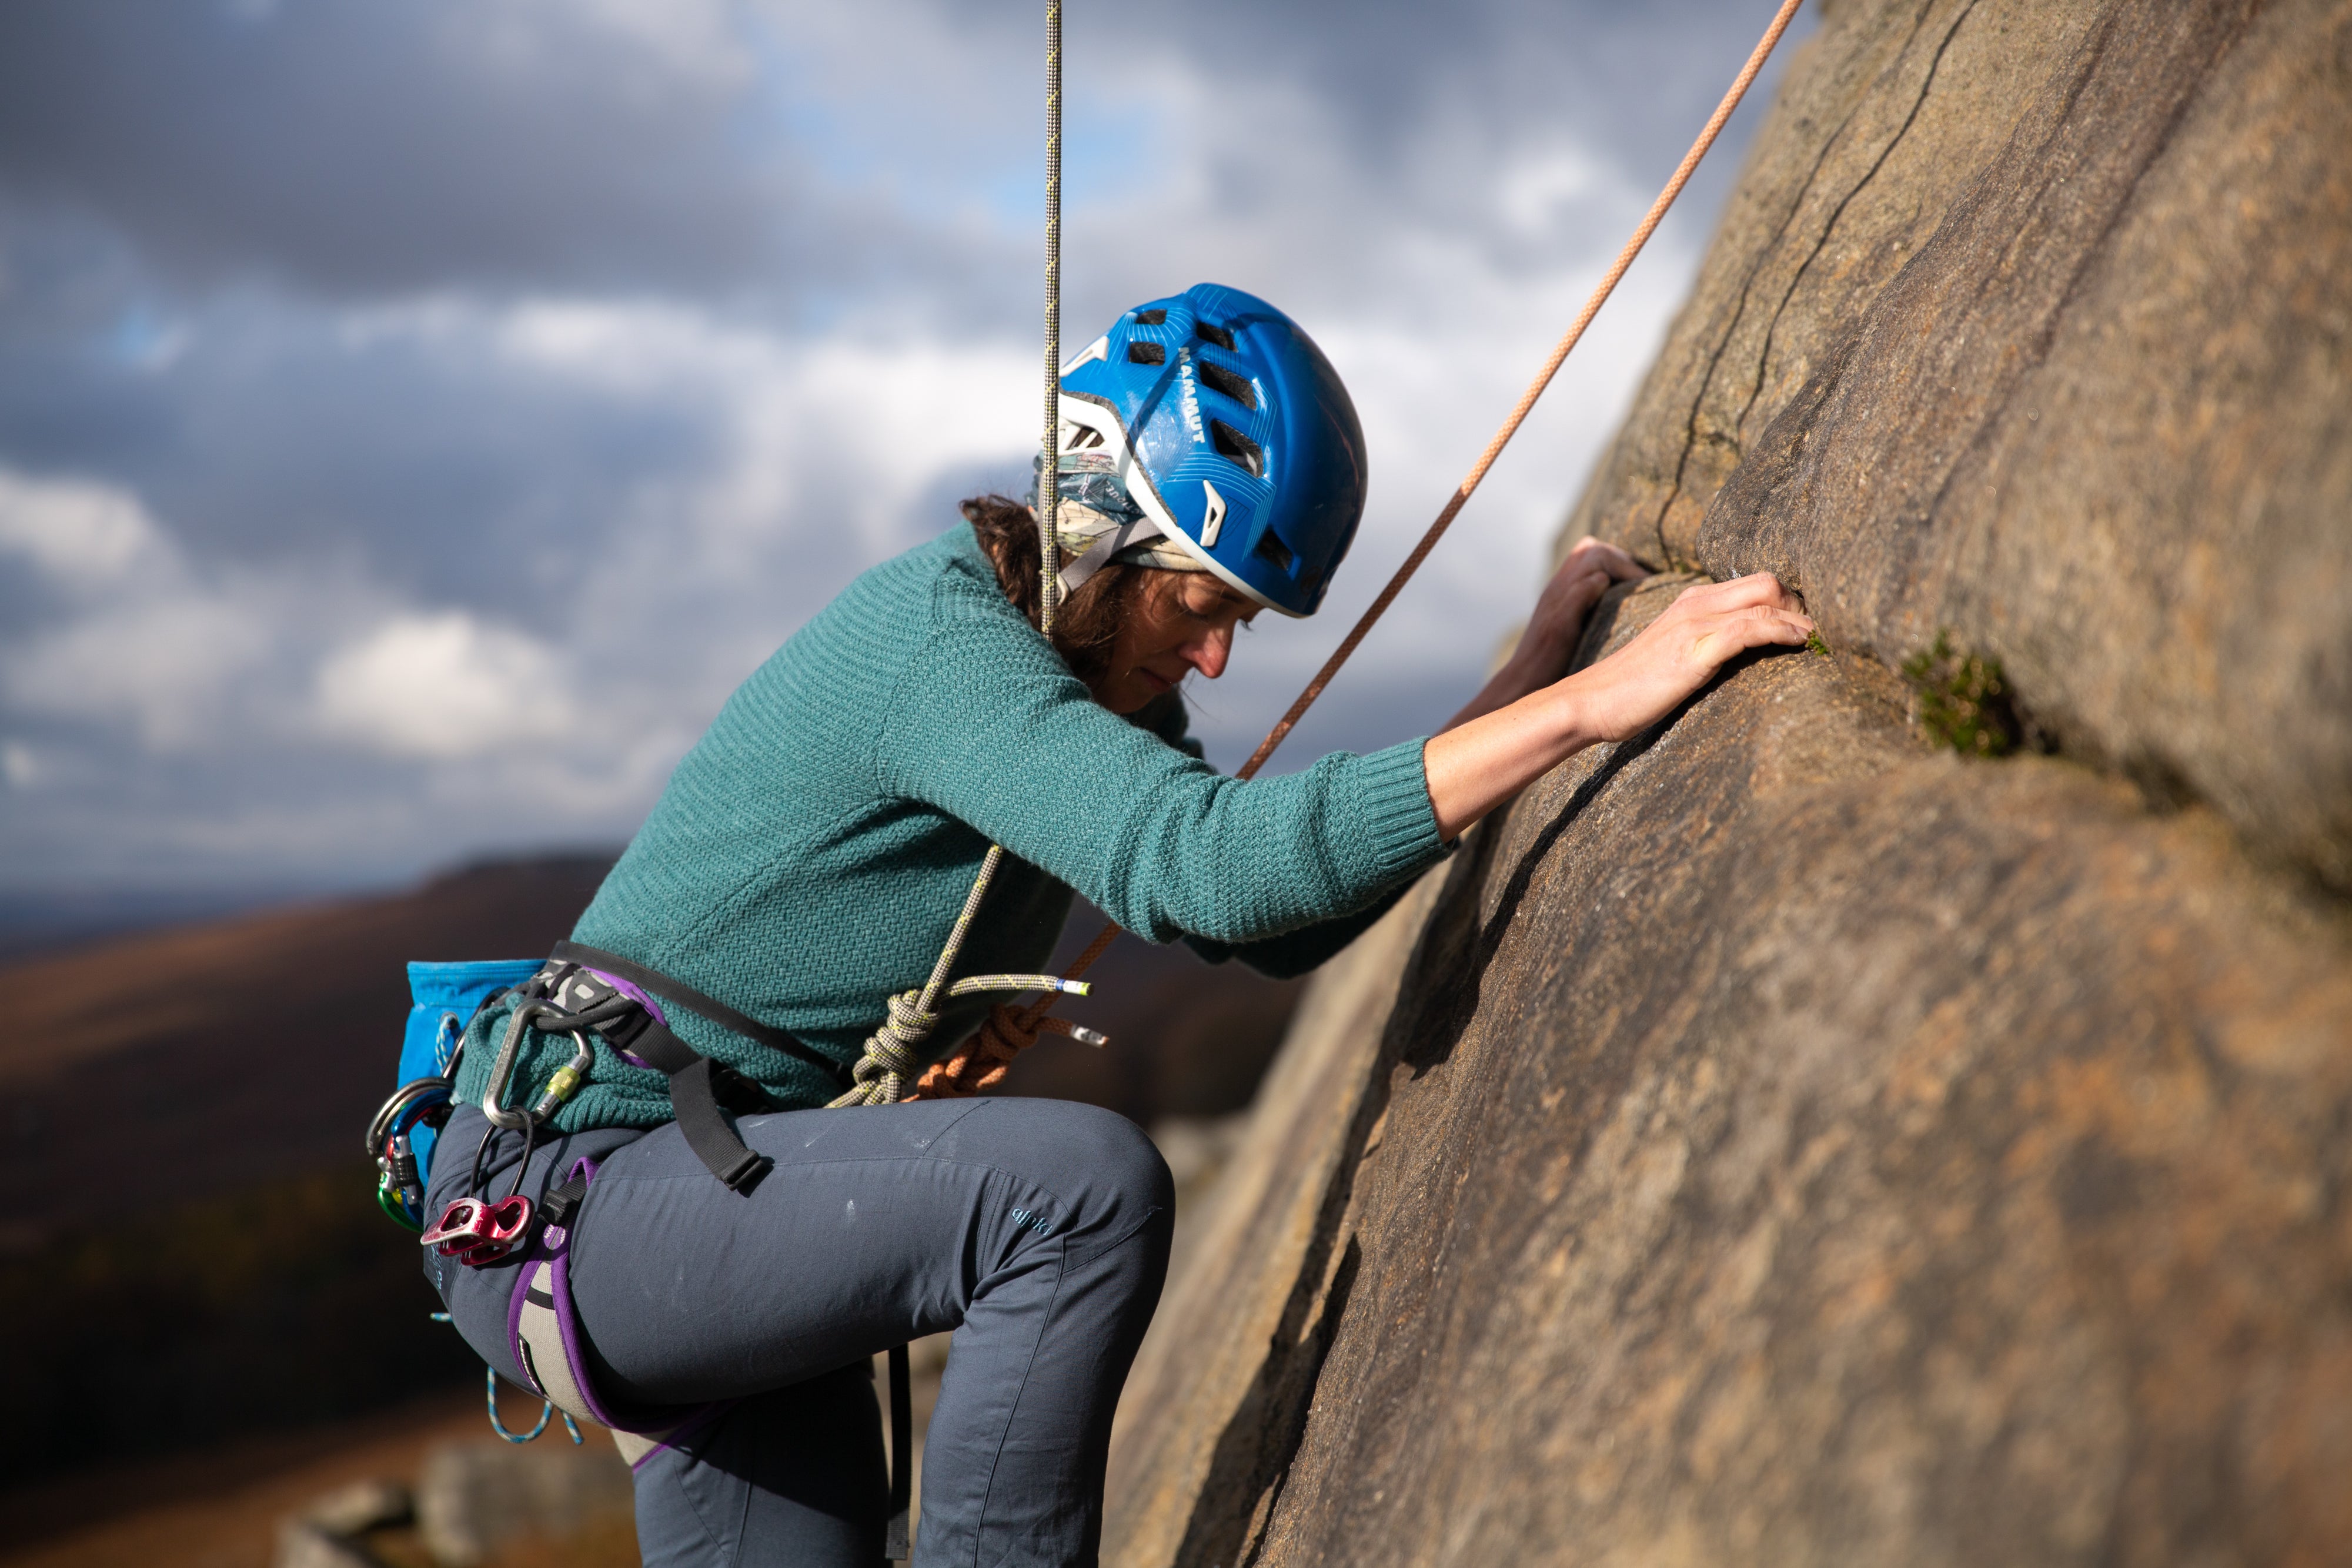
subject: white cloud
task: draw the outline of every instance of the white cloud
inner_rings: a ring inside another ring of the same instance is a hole
[[[756,63],[740,33],[737,12],[720,0],[472,0],[436,14],[432,21],[451,50],[498,73],[553,78],[578,74],[583,63],[625,99],[711,93],[740,88],[755,75]]]
[[[238,696],[237,683],[262,665],[272,636],[265,606],[198,589],[180,594],[167,590],[130,594],[33,643],[7,664],[9,695],[25,709],[60,716],[98,717],[130,723],[150,750],[171,752],[247,738],[246,724],[222,727]]]
[[[509,362],[647,409],[698,409],[714,436],[715,460],[698,473],[636,497],[615,537],[602,543],[601,568],[579,591],[604,607],[656,599],[774,601],[781,591],[814,610],[799,577],[837,586],[848,574],[945,528],[952,517],[917,517],[913,504],[950,475],[988,463],[1016,465],[1037,422],[1024,405],[1035,393],[1038,365],[1025,345],[985,340],[964,342],[851,330],[803,339],[673,303],[541,299],[491,313],[471,330]]]
[[[477,756],[497,747],[555,739],[575,731],[576,713],[556,655],[542,644],[509,631],[482,625],[464,612],[452,611],[427,615],[403,614],[331,656],[317,675],[316,699],[320,722],[327,731],[387,755],[442,759]]]
[[[266,606],[236,586],[201,582],[179,549],[135,496],[121,486],[80,478],[36,478],[0,469],[0,549],[18,555],[62,588],[70,609],[0,643],[0,683],[16,706],[26,712],[128,723],[149,747],[168,751],[199,744],[214,730],[236,681],[260,662],[268,640]]]
[[[0,551],[18,556],[59,586],[85,593],[121,579],[144,564],[158,565],[168,553],[161,534],[136,497],[120,487],[82,479],[35,479],[0,468]]]
[[[1540,235],[1551,229],[1559,217],[1579,201],[1602,192],[1616,183],[1589,149],[1571,143],[1563,143],[1517,159],[1502,169],[1496,182],[1496,206],[1507,223],[1523,235]]]

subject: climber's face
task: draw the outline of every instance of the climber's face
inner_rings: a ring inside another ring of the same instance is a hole
[[[1114,636],[1105,674],[1091,685],[1096,698],[1116,714],[1133,714],[1195,672],[1208,679],[1218,679],[1227,665],[1235,627],[1251,622],[1260,607],[1208,571],[1170,571],[1150,568],[1144,586]]]

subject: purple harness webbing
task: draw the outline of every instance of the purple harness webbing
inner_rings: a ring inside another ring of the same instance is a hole
[[[659,1449],[674,1445],[737,1402],[730,1399],[692,1406],[625,1415],[616,1411],[598,1395],[589,1367],[585,1338],[568,1281],[569,1229],[562,1225],[546,1224],[522,1265],[509,1303],[508,1334],[516,1360],[540,1396],[577,1418],[591,1420],[611,1430],[633,1469]],[[584,1157],[575,1163],[565,1179],[583,1176],[592,1184],[600,1162]]]

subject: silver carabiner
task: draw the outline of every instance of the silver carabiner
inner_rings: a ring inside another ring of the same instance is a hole
[[[517,1058],[523,1032],[532,1019],[545,1013],[557,1010],[540,999],[526,1001],[515,1009],[494,1061],[479,1106],[493,1125],[506,1130],[521,1130],[533,1125],[536,1119],[530,1111],[510,1111],[504,1109],[501,1103]]]
[[[584,1082],[593,1061],[593,1049],[584,1030],[566,1030],[577,1043],[572,1061],[553,1074],[539,1102],[529,1110],[509,1111],[501,1104],[516,1062],[523,1030],[542,1015],[562,1013],[566,1010],[545,1000],[533,999],[515,1009],[491,1070],[479,1107],[494,1126],[509,1130],[521,1130],[545,1122]]]

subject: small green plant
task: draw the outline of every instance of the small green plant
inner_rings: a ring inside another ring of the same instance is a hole
[[[1804,645],[1808,651],[1826,657],[1831,655],[1831,650],[1817,631],[1809,633]]]
[[[1968,757],[1996,758],[2008,754],[2020,741],[2021,728],[1999,661],[1972,653],[1961,654],[1952,649],[1948,631],[1939,631],[1933,646],[1905,660],[1900,670],[1916,695],[1918,721],[1933,739]]]

